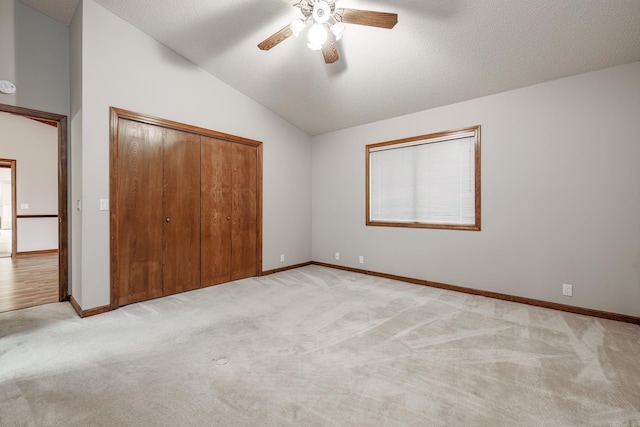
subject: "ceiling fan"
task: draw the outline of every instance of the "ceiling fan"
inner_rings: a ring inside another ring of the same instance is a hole
[[[394,27],[397,22],[397,14],[356,9],[336,8],[335,4],[337,0],[282,0],[301,10],[302,17],[295,20],[260,43],[258,47],[263,50],[269,50],[291,36],[297,36],[306,28],[307,24],[311,24],[308,33],[308,47],[313,50],[321,50],[327,64],[336,62],[339,58],[335,42],[341,38],[345,28],[345,24],[355,24],[390,29]]]

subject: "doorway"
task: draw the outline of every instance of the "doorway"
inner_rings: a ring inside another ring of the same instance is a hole
[[[16,235],[15,231],[16,215],[15,206],[16,194],[15,190],[16,172],[16,160],[12,159],[0,159],[0,258],[16,257]]]
[[[69,299],[68,260],[68,167],[68,143],[67,116],[3,104],[0,104],[0,111],[46,123],[57,128],[57,152],[58,210],[57,214],[58,222],[58,250],[54,261],[57,265],[57,292],[57,301],[64,301]],[[13,191],[11,208],[13,212],[12,229],[12,252],[15,258],[16,248],[16,217],[15,212],[16,208],[15,189],[15,160],[12,166],[13,174],[12,178]],[[0,165],[8,163],[6,159],[0,159]],[[2,231],[3,219],[0,215],[0,231]],[[51,260],[46,260],[47,266],[50,266]],[[3,196],[0,192],[0,200]],[[45,215],[49,217],[53,215]]]

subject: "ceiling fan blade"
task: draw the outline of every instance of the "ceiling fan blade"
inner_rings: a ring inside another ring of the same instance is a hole
[[[337,50],[335,37],[334,34],[329,31],[327,40],[323,46],[322,51],[324,58],[326,64],[330,64],[338,61],[339,57]]]
[[[339,21],[346,23],[377,27],[389,29],[393,28],[397,22],[397,14],[393,13],[380,12],[364,10],[339,8],[341,9],[336,9],[334,16]]]
[[[286,39],[293,35],[293,34],[289,24],[283,28],[272,35],[257,45],[262,50],[269,50]]]

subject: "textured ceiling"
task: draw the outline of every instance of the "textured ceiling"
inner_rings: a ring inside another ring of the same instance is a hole
[[[70,24],[79,0],[22,0],[23,3],[64,24],[68,26]]]
[[[286,40],[269,51],[260,51],[256,45],[289,22],[299,11],[281,0],[95,0],[101,5],[207,70],[212,74],[312,135],[380,120],[568,76],[640,60],[640,0],[337,0],[338,7],[394,12],[399,15],[398,24],[391,30],[349,25],[338,45],[340,61],[326,66],[320,52],[308,50],[303,36]],[[22,0],[63,23],[68,24],[77,0]]]

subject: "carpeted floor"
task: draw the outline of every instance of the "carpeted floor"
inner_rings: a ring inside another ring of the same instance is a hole
[[[124,307],[112,312],[80,320],[67,302],[0,314],[0,426],[544,426],[640,426],[640,327],[633,325],[430,288],[316,266],[309,266],[264,277],[248,279]]]

